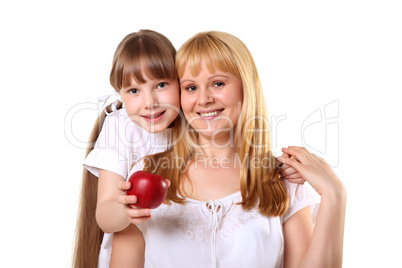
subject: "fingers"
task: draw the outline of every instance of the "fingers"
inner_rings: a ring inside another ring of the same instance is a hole
[[[284,176],[281,174],[281,177],[285,179],[297,179],[302,177],[299,172],[295,171],[297,172]]]
[[[131,189],[131,187],[132,187],[130,182],[126,181],[123,181],[118,184],[118,189],[121,191],[126,191]]]
[[[117,202],[121,204],[126,205],[135,204],[137,201],[137,197],[134,195],[127,195],[123,193],[124,194],[119,195],[117,199]],[[131,189],[131,183],[127,181],[123,181],[118,184],[118,189],[123,192],[124,192]]]
[[[126,196],[125,191],[130,190],[132,186],[130,182],[126,181],[125,181],[118,183],[118,189],[123,192],[122,194],[117,197],[117,202],[121,204],[126,205],[126,215],[130,218],[130,222],[133,224],[139,224],[148,221],[151,217],[151,213],[150,209],[144,209],[136,207],[135,206],[136,203],[138,199],[135,195],[127,195]]]
[[[139,224],[147,221],[151,219],[151,216],[147,216],[149,217],[134,218],[133,219],[132,217],[130,222],[133,224]]]
[[[288,179],[289,182],[294,183],[300,184],[304,185],[303,184],[307,181],[303,178],[300,177],[296,179]]]
[[[118,202],[122,204],[126,205],[126,215],[130,218],[130,222],[133,224],[137,224],[142,223],[149,220],[151,217],[151,213],[150,209],[145,209],[136,207],[135,204],[137,201],[137,197],[133,195],[128,196],[126,195],[122,195],[118,197]]]
[[[311,153],[312,156],[317,159],[325,163],[327,163],[325,159],[316,155],[317,154]]]
[[[150,209],[146,209],[138,208],[132,205],[131,205],[129,209],[127,209],[126,213],[127,215],[130,219],[131,223],[136,224],[138,224],[146,221],[150,219],[151,217],[151,211]]]
[[[287,148],[282,148],[282,150],[283,152],[295,157],[299,162],[303,164],[305,161],[309,159],[309,157],[310,153],[305,149],[301,147],[297,147],[291,146]]]
[[[117,197],[117,202],[121,204],[126,205],[135,204],[137,201],[137,197],[134,195],[128,195],[122,194]]]
[[[289,180],[288,181],[293,183],[304,184],[306,181],[296,169],[290,166],[289,167],[289,168],[285,170],[280,173],[282,178],[285,179]]]
[[[287,174],[292,174],[292,172],[294,173],[298,172],[295,169],[288,165],[283,163],[279,163],[281,164],[277,167],[279,167],[281,171],[281,175],[284,176],[282,173],[283,172],[286,170],[291,169],[291,171],[287,171]],[[289,154],[285,153],[283,153],[281,157],[284,158],[295,158],[295,156],[290,156]]]
[[[289,165],[282,163],[281,162],[282,166],[280,168],[280,172],[282,177],[288,176],[294,174],[299,172],[296,169]],[[296,159],[293,155],[292,157],[289,157],[295,159]]]
[[[281,171],[281,172],[289,168],[289,167],[290,166],[286,165],[285,164],[280,162],[278,166],[278,167]],[[284,158],[288,158],[291,156],[287,155],[289,154],[283,153],[281,157]]]
[[[282,163],[289,166],[293,167],[295,170],[299,171],[301,170],[298,170],[302,168],[302,164],[299,162],[297,158],[285,158],[279,157],[278,160]]]

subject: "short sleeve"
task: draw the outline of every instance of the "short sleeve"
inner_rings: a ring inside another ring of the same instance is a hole
[[[93,150],[90,152],[84,161],[84,167],[97,177],[99,177],[99,170],[102,169],[110,171],[115,173],[125,178],[127,177],[128,169],[128,160],[121,148],[119,152],[119,137],[117,131],[118,124],[117,120],[117,116],[113,116],[112,114],[105,118],[105,120]]]
[[[297,212],[305,207],[310,206],[313,222],[315,223],[318,212],[319,206],[321,199],[319,195],[315,191],[308,183],[302,184],[291,183],[287,180],[283,180],[287,188],[289,196],[289,207],[285,214],[282,217],[282,222],[284,222]]]

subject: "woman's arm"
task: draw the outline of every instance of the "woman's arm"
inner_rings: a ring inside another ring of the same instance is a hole
[[[279,158],[280,161],[294,167],[310,184],[321,196],[321,202],[314,230],[311,236],[311,241],[308,243],[308,237],[303,238],[303,234],[296,234],[299,233],[310,232],[310,223],[307,223],[307,213],[302,211],[298,212],[294,215],[284,224],[285,246],[285,263],[285,267],[342,267],[344,226],[346,209],[346,189],[334,172],[324,160],[308,152],[305,148],[295,147],[290,147],[282,150],[287,153],[296,157],[294,158]],[[301,238],[301,242],[294,241],[294,244],[288,240]],[[305,248],[304,254],[301,254],[297,247]],[[293,258],[300,261],[291,261]],[[306,249],[306,242],[308,246]]]
[[[118,232],[123,230],[131,223],[138,223],[143,222],[149,219],[150,211],[149,209],[138,209],[134,207],[130,207],[129,204],[134,204],[137,200],[135,196],[125,196],[124,191],[129,189],[131,185],[129,182],[125,182],[124,178],[117,174],[106,170],[100,170],[99,172],[98,191],[96,215],[96,219],[99,226],[105,233]]]
[[[113,239],[111,260],[109,268],[135,268],[144,267],[145,253],[145,243],[141,232],[134,224],[130,224],[126,229],[120,232],[114,234]]]

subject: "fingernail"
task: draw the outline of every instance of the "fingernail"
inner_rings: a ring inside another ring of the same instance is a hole
[[[276,158],[279,160],[277,161],[284,162],[285,160],[285,159],[281,157]]]

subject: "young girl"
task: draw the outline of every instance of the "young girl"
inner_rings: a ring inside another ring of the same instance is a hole
[[[342,252],[346,197],[346,192],[342,183],[324,161],[303,148],[293,146],[282,150],[292,158],[279,157],[279,161],[294,167],[313,187],[321,196],[321,203],[314,230],[310,207],[320,202],[304,185],[289,183],[280,179],[277,160],[270,151],[269,131],[261,85],[255,65],[250,53],[243,43],[234,36],[219,32],[199,33],[185,43],[179,51],[176,64],[180,80],[182,109],[187,121],[184,131],[175,127],[173,136],[184,135],[170,150],[147,157],[144,161],[146,171],[157,169],[157,173],[169,179],[171,183],[167,196],[168,202],[153,211],[152,218],[137,225],[131,225],[123,231],[114,235],[111,267],[140,267],[144,257],[137,254],[145,246],[145,267],[340,267],[342,262]],[[170,160],[171,165],[157,166],[159,159]],[[180,161],[176,161],[176,155],[181,155]],[[136,166],[132,172],[143,167]]]
[[[136,203],[136,196],[123,196],[123,191],[130,187],[129,183],[123,183],[126,179],[131,166],[144,156],[162,151],[168,148],[171,138],[171,131],[168,127],[174,124],[180,109],[179,98],[179,88],[177,74],[175,67],[175,58],[176,50],[168,39],[160,33],[148,30],[141,31],[127,35],[121,42],[117,48],[114,56],[110,79],[111,84],[115,90],[119,101],[108,106],[97,119],[90,138],[87,154],[81,192],[80,210],[77,223],[76,238],[73,263],[75,268],[102,267],[109,267],[109,261],[111,252],[112,234],[103,234],[124,230],[131,222],[138,223],[149,217],[149,210],[132,208],[126,204]]]

